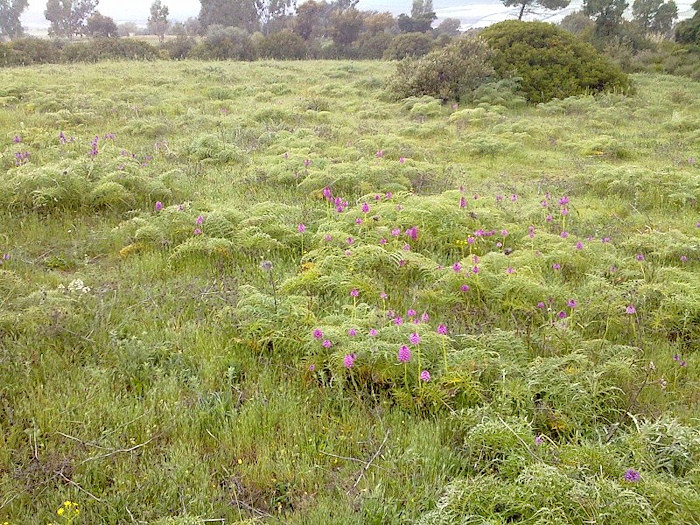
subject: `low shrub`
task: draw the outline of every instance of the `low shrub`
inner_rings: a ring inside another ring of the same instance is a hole
[[[392,82],[392,89],[400,98],[429,95],[444,100],[454,99],[458,100],[486,81],[495,72],[488,62],[493,54],[484,42],[476,38],[465,37],[455,41],[444,48],[433,51],[418,60],[406,59],[399,64],[397,72]]]

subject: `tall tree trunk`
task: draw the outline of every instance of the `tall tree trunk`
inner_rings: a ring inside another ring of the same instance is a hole
[[[522,19],[526,5],[527,5],[527,0],[522,0],[521,8],[519,14],[518,21],[522,20]]]

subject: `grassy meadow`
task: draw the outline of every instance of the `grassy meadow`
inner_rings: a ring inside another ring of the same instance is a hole
[[[480,88],[473,104],[456,106],[427,97],[395,101],[385,87],[396,66],[385,62],[299,62],[215,63],[181,62],[75,64],[0,70],[0,524],[234,523],[347,524],[699,524],[700,518],[700,83],[678,77],[634,75],[635,95],[582,96],[531,106],[498,85]]]

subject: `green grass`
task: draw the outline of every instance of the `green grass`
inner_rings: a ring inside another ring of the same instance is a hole
[[[78,523],[293,523],[699,523],[700,512],[699,356],[700,340],[700,83],[667,76],[633,75],[637,95],[582,96],[533,107],[484,88],[476,105],[451,108],[427,98],[394,101],[384,86],[392,71],[388,64],[363,62],[232,63],[158,62],[0,69],[0,254],[9,254],[0,267],[0,523],[70,523],[71,513],[56,514],[66,500],[79,503]],[[348,205],[341,214],[322,196],[325,186]],[[411,361],[404,366],[396,360],[400,345],[411,346]],[[409,308],[430,318],[416,326],[406,319]],[[568,216],[561,215],[558,200],[568,195]],[[625,481],[628,468],[640,472],[640,481]],[[93,137],[99,136],[97,156],[90,156]],[[408,343],[412,332],[420,334],[420,346]],[[418,380],[422,369],[432,374],[429,383]],[[349,354],[357,356],[351,369],[343,365]],[[15,153],[30,153],[18,167]],[[416,240],[403,232],[416,225]]]

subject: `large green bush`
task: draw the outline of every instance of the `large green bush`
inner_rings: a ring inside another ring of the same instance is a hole
[[[392,82],[393,91],[402,98],[427,95],[447,100],[452,99],[458,99],[471,91],[481,84],[495,72],[489,63],[493,53],[483,41],[476,38],[464,37],[455,41],[444,48],[436,50],[417,60],[406,59],[399,64],[396,74]]]
[[[307,48],[305,40],[302,37],[287,30],[269,34],[262,39],[258,47],[258,53],[260,57],[281,60],[300,60],[305,58],[307,54]]]
[[[539,22],[505,21],[484,29],[480,34],[496,52],[492,62],[497,74],[501,77],[513,76],[522,77],[522,89],[531,103],[545,102],[554,98],[563,98],[580,94],[610,90],[626,91],[630,87],[628,77],[608,59],[598,53],[592,46],[577,39],[574,35],[552,24]]]
[[[389,46],[384,53],[383,58],[387,60],[401,60],[408,57],[419,57],[427,54],[435,42],[432,37],[424,33],[407,33],[398,35],[394,37]]]

